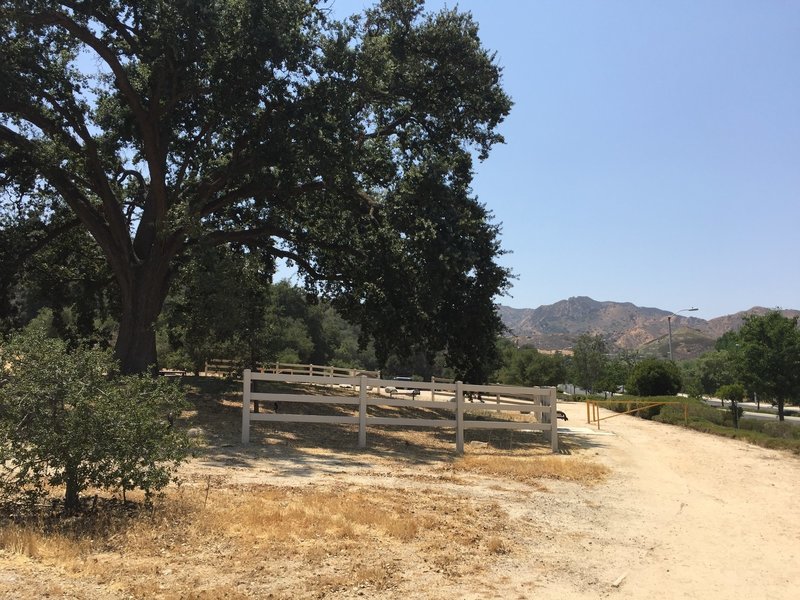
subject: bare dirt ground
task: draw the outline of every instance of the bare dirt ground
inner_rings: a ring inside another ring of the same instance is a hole
[[[355,433],[334,427],[279,428],[256,423],[251,447],[239,446],[236,402],[219,405],[216,418],[228,425],[212,430],[208,420],[205,450],[183,468],[184,485],[172,491],[154,515],[113,523],[90,538],[41,538],[19,531],[15,543],[7,527],[0,545],[0,597],[5,598],[545,598],[751,599],[797,597],[800,580],[800,520],[793,515],[800,499],[800,460],[791,455],[627,416],[603,421],[601,435],[587,431],[583,404],[558,403],[575,433],[562,435],[563,454],[553,457],[540,434],[469,434],[465,459],[454,458],[452,431],[409,433],[386,430],[370,431],[368,451],[355,450]]]

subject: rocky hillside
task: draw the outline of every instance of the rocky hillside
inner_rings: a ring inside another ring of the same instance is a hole
[[[667,354],[668,323],[667,318],[671,313],[662,309],[639,307],[631,303],[596,301],[588,297],[575,297],[534,309],[516,309],[505,306],[499,306],[499,313],[509,331],[509,335],[518,339],[520,344],[529,344],[543,350],[567,350],[582,333],[598,334],[604,337],[612,348],[635,350],[662,356]],[[672,318],[673,354],[676,358],[686,358],[699,355],[712,348],[715,340],[727,331],[740,327],[744,316],[748,314],[762,314],[770,310],[762,307],[752,309],[706,321],[683,313]],[[800,315],[800,310],[784,310],[787,316]]]

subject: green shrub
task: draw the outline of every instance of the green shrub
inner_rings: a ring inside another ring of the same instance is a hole
[[[637,413],[642,419],[652,420],[661,414],[660,413],[664,407],[664,405],[657,405],[655,406],[650,406],[641,410]]]
[[[768,448],[789,450],[800,454],[800,427],[789,423],[769,420],[762,420],[744,419],[739,421],[739,429],[734,428],[733,416],[731,410],[720,410],[695,400],[690,400],[688,404],[688,427],[695,430],[725,437],[739,439]],[[655,420],[666,423],[680,425],[684,424],[683,408],[679,406],[664,406],[660,414]]]
[[[759,432],[774,438],[790,440],[800,440],[800,426],[794,425],[788,422],[781,422],[777,420],[766,420],[746,419],[740,421],[740,428],[746,430]]]
[[[143,376],[120,376],[109,352],[81,347],[69,352],[63,341],[47,337],[43,327],[34,327],[0,344],[0,496],[7,500],[21,495],[34,498],[46,495],[48,486],[64,486],[66,508],[71,511],[78,507],[80,493],[88,488],[120,490],[124,497],[126,490],[143,489],[147,498],[167,485],[188,448],[186,436],[172,427],[167,417],[181,409],[184,401],[180,388],[171,381]]]
[[[735,384],[728,384],[720,387],[714,392],[715,397],[732,402],[740,402],[744,399],[746,391],[742,384],[737,383]]]
[[[638,363],[634,368],[629,377],[626,387],[632,394],[643,396],[672,396],[678,393],[681,387],[681,372],[674,362],[655,359],[645,359]]]
[[[717,425],[723,425],[725,421],[725,413],[700,401],[692,399],[688,401],[688,420],[690,425],[693,423],[705,422]],[[676,405],[668,405],[662,407],[660,413],[654,420],[661,422],[672,424],[684,424],[685,419],[684,414],[684,407]]]
[[[642,398],[634,397],[630,399],[621,399],[615,402],[604,403],[600,405],[612,411],[622,413],[629,413],[634,416],[649,420],[653,419],[658,415],[664,407],[663,405],[653,406],[648,406],[653,403],[662,401],[667,402],[675,402],[675,397],[667,396],[669,397],[654,397]],[[633,412],[637,408],[641,409]]]
[[[609,402],[611,403],[600,405],[609,410],[620,413],[625,412],[628,408],[628,404],[623,402]]]

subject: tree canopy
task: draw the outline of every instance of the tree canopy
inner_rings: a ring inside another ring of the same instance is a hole
[[[680,371],[676,363],[670,360],[664,360],[649,358],[643,360],[634,366],[628,379],[627,388],[630,393],[643,396],[675,395],[680,391],[682,383]]]
[[[773,399],[777,402],[779,419],[784,421],[784,408],[786,400],[800,397],[800,330],[797,317],[789,318],[776,311],[772,311],[763,316],[755,315],[745,317],[744,324],[737,334],[736,339],[738,346],[735,356],[740,378],[749,390],[757,393],[763,398]]]
[[[567,373],[564,355],[559,352],[548,354],[543,353],[534,348],[516,348],[510,340],[503,339],[498,342],[501,348],[503,364],[495,375],[497,380],[507,384],[529,386],[555,386],[565,382]]]
[[[593,392],[595,385],[603,375],[607,362],[607,346],[602,336],[583,333],[576,341],[573,347],[573,354],[571,366],[572,376],[577,384],[589,392]]]
[[[175,275],[194,253],[215,245],[257,256],[267,264],[285,258],[304,272],[307,286],[334,299],[345,317],[361,322],[364,336],[374,336],[380,358],[394,350],[443,349],[460,376],[481,379],[501,325],[492,301],[507,287],[509,272],[497,264],[499,228],[470,191],[473,155],[482,160],[501,138],[496,129],[512,105],[500,85],[501,71],[492,54],[482,47],[472,16],[451,10],[426,15],[419,0],[385,0],[362,15],[339,22],[330,18],[325,3],[314,0],[222,0],[212,3],[108,0],[86,1],[18,0],[0,3],[0,196],[2,219],[0,251],[16,265],[71,230],[87,233],[105,260],[115,292],[118,329],[115,352],[125,372],[142,371],[155,362],[155,324]]]

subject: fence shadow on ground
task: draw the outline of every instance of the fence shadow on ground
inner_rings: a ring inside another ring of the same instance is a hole
[[[367,448],[358,448],[358,429],[357,425],[259,422],[251,424],[251,443],[247,446],[241,446],[241,412],[242,401],[241,382],[232,380],[186,377],[182,379],[189,389],[187,396],[193,408],[183,419],[184,427],[202,430],[201,441],[195,451],[196,456],[209,464],[233,467],[247,467],[267,457],[288,475],[310,476],[321,471],[334,471],[344,466],[369,468],[376,457],[391,458],[410,465],[422,465],[453,461],[456,457],[456,428],[428,428],[376,425],[367,427]],[[465,452],[469,454],[501,453],[512,452],[516,455],[551,453],[549,435],[539,431],[467,429],[465,433]],[[369,415],[387,418],[453,419],[454,415],[449,403],[443,402],[443,409],[404,407],[370,406]],[[278,413],[354,416],[357,410],[355,406],[278,402]],[[260,403],[260,412],[274,412],[276,406]],[[342,389],[333,392],[344,397],[353,397],[353,390]],[[289,392],[291,386],[272,386],[269,391]],[[489,416],[471,412],[470,420],[484,420]],[[562,443],[562,451],[570,452],[573,442]],[[309,392],[330,395],[331,389],[315,391]]]

